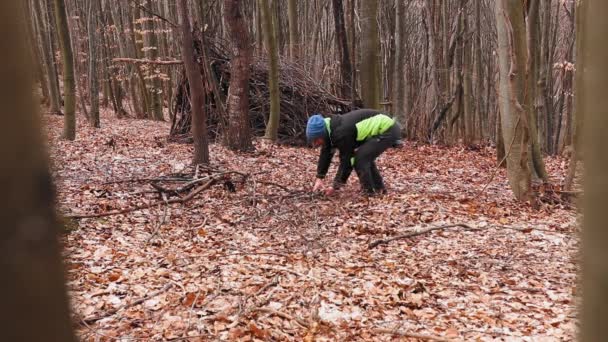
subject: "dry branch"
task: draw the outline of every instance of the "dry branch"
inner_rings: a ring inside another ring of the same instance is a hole
[[[174,65],[182,65],[184,61],[178,60],[155,60],[145,59],[123,58],[114,58],[111,60],[115,63],[121,63],[144,64],[165,65],[169,66]]]
[[[140,210],[147,209],[151,207],[159,205],[166,204],[184,203],[190,200],[197,194],[209,188],[213,185],[217,179],[212,177],[208,182],[202,185],[194,190],[186,196],[182,198],[167,200],[169,201],[155,201],[157,202],[142,205],[125,209],[107,212],[103,213],[91,214],[65,215],[66,218],[78,219],[87,218],[93,218],[111,216],[124,214]]]
[[[451,341],[453,340],[438,336],[413,333],[405,331],[393,329],[377,328],[372,330],[377,333],[390,334],[397,336],[413,338],[425,340],[436,341]]]
[[[372,249],[376,247],[381,244],[386,244],[393,241],[412,237],[425,234],[433,231],[456,227],[460,227],[464,228],[468,230],[479,230],[476,228],[474,228],[466,224],[458,223],[459,224],[444,225],[442,226],[432,227],[404,234],[389,238],[377,240],[369,244],[368,249]]]
[[[159,295],[165,292],[170,289],[173,285],[170,281],[162,288],[143,297],[128,304],[115,308],[97,316],[86,318],[82,320],[85,324],[90,324],[95,322],[101,319],[111,316],[115,314],[119,311],[125,309],[138,305],[149,299]]]

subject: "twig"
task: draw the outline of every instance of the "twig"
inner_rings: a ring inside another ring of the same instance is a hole
[[[168,181],[175,182],[182,182],[186,181],[185,179],[177,178],[165,178],[160,177],[156,178],[134,178],[124,179],[109,181],[101,183],[101,185],[107,185],[116,184],[127,183],[134,182],[132,183],[154,182],[170,182]]]
[[[508,149],[507,152],[504,157],[497,166],[494,171],[490,179],[482,189],[482,190],[477,193],[475,197],[478,197],[485,192],[486,188],[490,185],[497,173],[501,166],[509,156],[516,137],[515,130],[516,132],[520,122],[520,118],[519,117],[515,127],[513,131],[513,137],[511,141]]]
[[[456,227],[460,227],[464,228],[468,230],[479,230],[478,228],[474,228],[466,224],[458,223],[459,224],[444,225],[442,226],[432,227],[404,234],[389,238],[377,240],[369,244],[368,249],[372,249],[382,244],[386,244],[395,240],[404,239],[416,236],[425,234],[433,231],[438,230]]]
[[[148,243],[157,235],[160,230],[160,229],[165,222],[167,215],[168,210],[168,206],[166,194],[163,193],[162,196],[165,203],[165,205],[162,218],[160,219],[158,224],[157,226],[151,235],[146,241],[146,243]]]
[[[175,28],[179,27],[179,25],[160,15],[156,13],[144,6],[140,4],[135,0],[131,0],[131,3],[143,10],[149,14],[160,19]]]
[[[182,65],[184,61],[178,60],[156,60],[146,59],[124,58],[114,58],[113,57],[112,62],[117,63],[121,63],[144,64],[164,65],[168,66],[177,65]]]
[[[390,334],[398,336],[414,338],[433,341],[451,341],[453,340],[439,336],[429,335],[414,333],[409,332],[400,330],[392,329],[380,328],[376,328],[372,331],[376,333],[381,333]]]
[[[291,190],[288,188],[280,184],[268,181],[266,181],[256,180],[257,183],[274,186],[279,188],[286,192],[290,193],[290,194],[294,193],[293,194],[300,192],[298,191]]]
[[[184,203],[190,200],[197,194],[209,188],[217,179],[213,178],[206,183],[197,188],[191,192],[186,196],[182,198],[167,200],[169,201],[156,201],[156,202],[125,209],[95,214],[64,215],[64,217],[73,219],[92,218],[111,216],[124,214],[149,208],[163,203],[168,205],[178,203]]]
[[[170,281],[162,288],[143,297],[130,303],[114,309],[108,311],[100,315],[87,318],[84,318],[82,321],[87,324],[93,323],[101,319],[111,316],[115,314],[119,311],[125,309],[138,305],[144,302],[149,299],[159,295],[165,292],[170,289],[173,285]]]

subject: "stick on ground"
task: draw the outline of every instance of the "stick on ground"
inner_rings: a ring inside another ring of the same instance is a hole
[[[456,227],[460,227],[464,228],[468,230],[477,230],[477,228],[474,228],[466,224],[458,223],[459,224],[444,225],[442,226],[432,227],[404,234],[396,236],[390,238],[377,240],[369,244],[368,249],[372,249],[382,244],[387,244],[390,242],[397,240],[404,239],[416,236],[425,234],[433,231]]]

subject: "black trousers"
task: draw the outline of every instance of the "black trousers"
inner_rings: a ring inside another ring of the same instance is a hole
[[[394,146],[401,139],[401,128],[399,124],[395,123],[389,130],[382,134],[373,137],[368,140],[355,151],[355,164],[354,166],[363,190],[368,193],[381,192],[385,190],[383,179],[376,165],[375,160],[380,155],[389,148]]]

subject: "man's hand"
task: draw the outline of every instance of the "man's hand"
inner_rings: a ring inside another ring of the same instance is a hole
[[[317,179],[314,184],[313,188],[313,192],[321,191],[323,189],[324,185],[324,183],[322,179]]]

